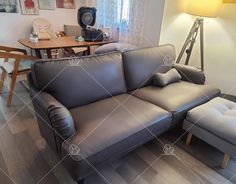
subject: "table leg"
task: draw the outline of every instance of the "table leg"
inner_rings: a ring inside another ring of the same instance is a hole
[[[221,164],[221,168],[224,169],[227,167],[228,162],[230,158],[231,157],[227,154],[225,154],[223,160]]]
[[[46,51],[47,53],[47,57],[50,59],[52,59],[52,56],[51,49],[47,49]]]
[[[193,134],[189,132],[188,133],[186,141],[186,144],[189,145],[190,145],[192,138]]]
[[[90,46],[87,46],[87,54],[90,55],[91,54],[91,50]]]
[[[42,56],[39,49],[35,49],[36,58],[37,57],[40,59],[42,59]]]

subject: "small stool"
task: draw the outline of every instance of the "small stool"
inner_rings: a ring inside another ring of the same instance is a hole
[[[188,112],[187,116],[183,124],[183,129],[189,132],[188,133],[186,143],[188,145],[190,144],[193,135],[213,146],[224,153],[224,158],[221,164],[221,168],[226,168],[231,155],[236,155],[236,103],[230,101],[219,97],[217,97],[207,103],[197,107],[194,109]]]

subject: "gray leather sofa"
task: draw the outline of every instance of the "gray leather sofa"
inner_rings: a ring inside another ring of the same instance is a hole
[[[203,72],[196,68],[174,64],[175,58],[175,49],[171,44],[162,46],[131,51],[123,53],[114,53],[74,59],[67,59],[51,61],[39,61],[32,66],[32,71],[29,75],[29,80],[31,88],[30,92],[41,134],[57,155],[64,159],[63,163],[75,181],[82,183],[84,178],[94,171],[96,167],[105,162],[108,162],[118,158],[142,145],[171,128],[181,123],[189,110],[212,99],[220,94],[219,90],[204,84],[205,80],[205,76]],[[181,82],[174,83],[162,88],[151,85],[151,77],[153,73],[160,72],[165,72],[174,67],[177,69],[182,76]]]

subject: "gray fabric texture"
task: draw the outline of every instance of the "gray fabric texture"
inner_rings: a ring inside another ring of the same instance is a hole
[[[207,130],[200,127],[196,124],[197,125],[193,125],[193,123],[188,121],[189,120],[185,120],[183,125],[183,129],[187,131],[192,133],[195,136],[209,144],[216,148],[224,153],[226,153],[230,155],[236,155],[236,145],[232,144],[229,142],[223,139],[219,136],[212,133]]]
[[[216,135],[229,142],[232,144],[236,145],[236,103],[230,101],[219,97],[214,99],[207,103],[197,107],[189,112],[186,119],[190,122],[195,123],[200,127],[210,132],[215,135]]]

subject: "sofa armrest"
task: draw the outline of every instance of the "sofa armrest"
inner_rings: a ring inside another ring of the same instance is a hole
[[[203,71],[195,67],[191,66],[184,65],[178,64],[174,64],[173,67],[174,68],[179,72],[181,76],[183,81],[185,81],[197,84],[205,84],[205,75]]]
[[[52,96],[48,93],[44,92],[39,92],[31,88],[30,92],[31,98],[33,103],[36,103],[48,118],[49,122],[51,125],[55,130],[56,134],[59,134],[64,140],[72,136],[75,132],[74,122],[72,117],[68,109],[59,102]]]

